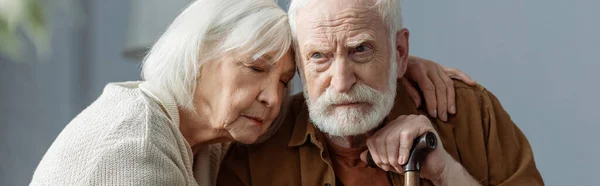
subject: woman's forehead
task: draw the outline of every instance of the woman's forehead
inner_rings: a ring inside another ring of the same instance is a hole
[[[291,53],[288,49],[288,51],[282,55],[279,59],[276,58],[279,53],[282,53],[282,51],[275,51],[263,54],[253,54],[239,56],[244,59],[245,59],[249,62],[260,64],[271,65],[276,65],[282,62],[293,60],[292,57]]]

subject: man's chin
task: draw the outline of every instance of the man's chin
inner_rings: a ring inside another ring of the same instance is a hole
[[[328,114],[333,115],[338,115],[337,117],[341,117],[343,118],[348,117],[349,113],[358,113],[363,115],[367,115],[369,111],[370,108],[367,107],[369,106],[363,105],[359,106],[332,106],[328,107],[327,112],[328,110]],[[355,118],[363,118],[366,116],[355,116]],[[336,116],[329,116],[331,117],[335,117]]]
[[[320,131],[332,136],[337,136],[341,137],[350,136],[354,136],[366,134],[379,126],[380,122],[366,121],[363,119],[367,116],[361,117],[351,117],[355,119],[348,119],[346,115],[345,119],[342,115],[342,117],[329,117],[326,119],[321,118],[320,122],[312,120],[315,125]]]
[[[369,128],[365,128],[358,130],[347,130],[341,129],[325,131],[321,131],[331,136],[342,137],[356,136],[365,135],[367,134],[374,129],[377,128],[377,125],[375,125]]]

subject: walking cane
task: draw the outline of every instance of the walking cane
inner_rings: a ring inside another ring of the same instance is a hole
[[[423,135],[416,138],[413,143],[408,160],[406,164],[402,166],[404,170],[404,174],[405,180],[404,179],[405,186],[420,186],[420,164],[422,160],[426,157],[426,155],[437,147],[437,138],[433,132],[428,132]],[[367,155],[367,162],[369,166],[376,168],[378,167],[373,160],[370,151]]]

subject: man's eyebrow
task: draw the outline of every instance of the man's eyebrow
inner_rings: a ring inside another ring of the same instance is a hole
[[[346,45],[350,47],[355,47],[363,43],[368,42],[370,43],[375,42],[375,38],[373,35],[369,34],[363,34],[350,38],[347,39]]]
[[[330,49],[331,48],[326,45],[322,44],[309,43],[307,43],[302,47],[306,50],[309,51],[313,50],[311,51],[326,51]]]

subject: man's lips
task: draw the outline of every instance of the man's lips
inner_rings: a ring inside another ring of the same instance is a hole
[[[331,105],[334,106],[357,106],[363,104],[367,104],[363,102],[345,102],[343,103],[336,103]]]

